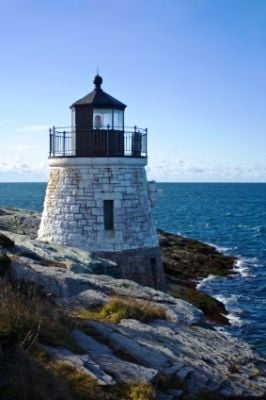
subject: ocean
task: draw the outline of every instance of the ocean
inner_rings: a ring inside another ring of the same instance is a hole
[[[191,238],[197,239],[213,245],[225,254],[236,256],[238,260],[235,267],[237,275],[226,278],[211,276],[198,283],[199,289],[205,291],[223,302],[229,312],[231,326],[223,329],[243,339],[253,345],[261,355],[266,356],[266,243],[266,184],[260,183],[158,183],[158,201],[154,211],[156,223],[159,228]],[[38,211],[42,211],[46,183],[0,183],[0,206],[4,206],[29,209]]]

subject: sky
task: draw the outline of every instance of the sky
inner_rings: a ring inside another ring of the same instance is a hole
[[[52,126],[69,126],[71,119],[69,107],[73,102],[90,92],[93,88],[93,80],[98,66],[103,79],[103,89],[127,105],[125,117],[126,125],[148,128],[148,143],[149,163],[147,169],[149,179],[172,182],[266,182],[266,118],[265,105],[266,81],[266,0],[48,0],[44,1],[28,0],[0,0],[0,177],[0,181],[46,181],[48,169],[48,129]]]

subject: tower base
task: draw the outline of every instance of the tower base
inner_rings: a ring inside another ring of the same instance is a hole
[[[152,248],[141,248],[134,250],[127,250],[112,252],[94,252],[95,255],[101,257],[109,259],[117,263],[121,268],[122,278],[132,280],[144,286],[150,286],[157,290],[164,290],[166,286],[159,246]]]

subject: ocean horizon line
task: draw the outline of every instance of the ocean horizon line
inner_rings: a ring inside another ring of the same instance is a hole
[[[152,179],[148,181],[153,181],[160,184],[210,184],[266,184],[266,181],[161,181],[153,179]],[[46,184],[49,182],[47,181],[0,181],[0,184],[39,184],[41,183]]]

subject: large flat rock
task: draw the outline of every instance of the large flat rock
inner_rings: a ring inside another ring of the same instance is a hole
[[[152,382],[157,378],[159,373],[156,369],[152,368],[147,368],[139,364],[133,363],[119,358],[115,356],[113,352],[108,346],[98,342],[93,338],[79,331],[75,331],[73,335],[76,340],[79,344],[82,349],[88,352],[91,358],[106,372],[112,375],[118,382],[127,383],[148,383]]]
[[[91,253],[77,248],[44,242],[36,239],[31,239],[28,235],[17,234],[12,232],[0,231],[3,234],[15,242],[16,246],[16,254],[26,258],[37,264],[44,266],[56,267],[69,270],[79,274],[85,273],[86,274],[105,274],[116,277],[121,277],[122,273],[120,268],[116,263],[109,260],[93,256]]]
[[[87,309],[104,303],[114,296],[133,298],[141,303],[147,301],[164,308],[168,319],[145,323],[130,319],[126,319],[117,324],[89,320],[84,322],[88,328],[87,332],[74,331],[74,336],[80,347],[84,348],[85,354],[80,355],[72,353],[68,350],[51,348],[47,350],[53,359],[68,363],[96,378],[101,385],[111,385],[115,383],[144,382],[152,382],[162,375],[172,383],[181,382],[185,391],[191,396],[204,391],[210,391],[229,398],[259,398],[266,394],[265,361],[247,344],[220,332],[206,324],[202,312],[188,302],[173,297],[166,293],[142,286],[129,280],[119,279],[110,276],[116,265],[106,260],[98,259],[91,254],[74,248],[40,242],[25,235],[2,231],[8,238],[15,241],[15,247],[5,250],[12,260],[12,271],[16,278],[28,282],[37,282],[45,293],[50,294],[58,304],[66,309]],[[173,399],[181,393],[178,387],[175,395],[171,389],[164,388],[160,398]],[[104,267],[110,274],[103,274]]]

